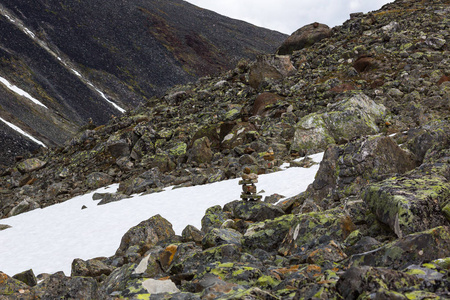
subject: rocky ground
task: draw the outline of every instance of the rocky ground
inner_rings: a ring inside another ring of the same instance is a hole
[[[168,185],[189,186],[241,176],[244,166],[259,174],[276,171],[281,163],[319,151],[326,151],[314,182],[304,193],[275,205],[262,201],[251,202],[235,201],[221,207],[212,207],[206,212],[200,229],[189,226],[177,237],[168,222],[160,216],[154,216],[128,231],[114,257],[73,261],[71,276],[41,274],[39,284],[31,271],[13,277],[0,273],[0,298],[11,299],[121,299],[446,299],[450,298],[450,165],[450,103],[449,0],[397,1],[369,14],[354,14],[343,25],[328,30],[320,24],[306,27],[288,41],[294,45],[280,47],[285,55],[265,55],[253,62],[242,61],[231,71],[218,77],[206,77],[194,83],[173,88],[163,97],[151,99],[145,104],[103,126],[88,125],[63,147],[42,151],[35,156],[22,158],[14,167],[2,170],[0,185],[1,216],[5,217],[54,204],[112,182],[120,182],[118,194],[102,195],[104,202],[117,201],[134,193],[152,193]]]

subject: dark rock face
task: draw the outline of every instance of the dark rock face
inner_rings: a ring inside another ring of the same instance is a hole
[[[277,53],[280,55],[284,55],[291,54],[295,51],[301,50],[303,48],[312,46],[315,43],[323,39],[331,36],[331,29],[327,25],[316,22],[305,26],[301,28],[296,31],[284,41],[282,45],[278,48]]]
[[[344,197],[359,194],[368,181],[379,180],[391,175],[398,174],[402,174],[412,169],[416,166],[414,157],[409,153],[403,150],[389,137],[374,137],[376,138],[364,139],[349,143],[342,146],[332,146],[326,151],[322,162],[314,182],[308,189],[312,197],[322,200],[327,197],[334,200]]]
[[[76,132],[76,128],[91,121],[98,125],[105,124],[112,115],[120,115],[119,111],[104,97],[125,109],[134,107],[146,98],[161,94],[169,87],[232,68],[241,58],[252,59],[258,54],[273,52],[286,35],[257,27],[244,22],[233,20],[194,6],[184,1],[153,1],[129,0],[116,3],[93,1],[86,3],[75,2],[62,4],[58,1],[15,1],[3,0],[0,9],[3,16],[0,21],[0,29],[3,33],[0,39],[1,51],[0,75],[27,92],[47,107],[47,109],[15,94],[1,84],[0,115],[3,119],[8,116],[11,121],[49,146],[62,143]],[[21,155],[21,148],[13,146],[20,140],[16,131],[10,136],[8,131],[8,149],[15,151],[15,155]],[[14,156],[3,152],[5,162],[11,164]],[[34,145],[22,148],[29,151],[34,150]],[[24,28],[33,33],[28,35]]]

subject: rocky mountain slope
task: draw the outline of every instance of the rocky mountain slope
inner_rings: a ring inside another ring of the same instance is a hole
[[[201,230],[188,225],[181,237],[174,234],[170,224],[160,216],[154,216],[130,229],[113,258],[74,259],[70,278],[62,274],[40,275],[41,281],[36,285],[30,272],[11,277],[1,273],[0,293],[14,299],[59,297],[93,299],[402,299],[448,299],[450,287],[450,125],[449,121],[450,77],[450,0],[411,1],[398,0],[370,14],[354,14],[341,26],[332,28],[328,37],[283,56],[265,55],[252,62],[241,61],[233,71],[169,89],[163,97],[150,99],[138,108],[101,126],[87,128],[62,147],[41,150],[36,156],[24,159],[2,173],[0,191],[3,217],[54,204],[92,189],[115,182],[120,182],[119,193],[100,195],[103,204],[121,200],[131,194],[156,192],[164,186],[188,186],[241,176],[244,167],[258,174],[272,172],[285,160],[297,165],[292,159],[320,151],[326,151],[315,180],[304,193],[274,205],[271,200],[250,202],[234,201],[222,207],[211,207],[204,215]]]
[[[12,91],[4,84],[0,84],[0,118],[19,127],[48,146],[60,145],[75,133],[78,127],[91,121],[98,125],[105,124],[112,115],[120,115],[123,109],[129,109],[154,96],[162,94],[167,88],[177,84],[188,82],[205,75],[218,73],[231,68],[242,58],[253,59],[257,54],[272,52],[287,37],[282,34],[218,15],[180,0],[172,1],[141,0],[113,1],[19,1],[1,0],[0,5],[0,77],[26,92],[44,105],[38,105]],[[2,140],[0,164],[11,163],[16,155],[21,155],[24,150],[36,150],[36,144],[23,141],[23,137],[0,121]]]

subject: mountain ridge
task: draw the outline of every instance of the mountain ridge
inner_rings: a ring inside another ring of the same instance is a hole
[[[122,114],[122,109],[134,107],[146,99],[160,94],[169,86],[194,80],[202,76],[230,68],[238,59],[254,57],[258,53],[273,51],[285,35],[257,27],[241,21],[233,20],[194,6],[184,1],[149,1],[131,0],[114,3],[98,1],[72,2],[50,1],[5,1],[1,2],[1,24],[2,28],[1,49],[2,61],[0,75],[40,99],[50,109],[42,111],[1,87],[4,95],[0,104],[3,110],[14,116],[28,127],[24,131],[37,131],[54,145],[60,144],[75,133],[78,127],[92,121],[97,124],[105,124],[112,115]],[[10,164],[14,157],[10,154],[8,160]],[[20,107],[13,105],[20,101]]]

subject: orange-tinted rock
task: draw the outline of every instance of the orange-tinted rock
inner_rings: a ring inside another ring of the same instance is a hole
[[[253,105],[252,115],[263,115],[264,113],[265,107],[269,105],[274,104],[278,101],[284,99],[283,97],[273,93],[265,92],[257,96],[257,97]]]
[[[291,61],[290,56],[282,55],[265,55],[263,56],[258,56],[256,62],[251,66],[249,74],[249,82],[250,86],[256,89],[260,88],[263,83],[267,81],[276,81],[281,80],[286,77],[294,74],[296,70]]]
[[[360,73],[368,71],[374,67],[376,63],[376,61],[373,57],[365,56],[361,56],[361,57],[357,59],[353,65],[354,68]]]
[[[437,85],[441,85],[442,83],[450,81],[450,76],[443,75],[438,82]]]

